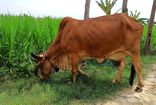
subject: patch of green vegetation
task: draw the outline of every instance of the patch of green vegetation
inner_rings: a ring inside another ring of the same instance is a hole
[[[1,64],[0,69],[0,80],[5,79],[12,77],[30,77],[33,71],[33,66],[32,62],[30,58],[30,53],[33,52],[39,53],[44,51],[48,48],[55,38],[56,37],[61,18],[43,17],[45,18],[35,18],[31,16],[25,15],[14,16],[9,14],[7,15],[0,15],[0,64]],[[153,29],[153,34],[151,42],[151,51],[154,56],[156,53],[156,26],[154,26]],[[147,32],[147,26],[145,25],[144,27],[144,31],[141,43],[141,52],[143,51],[145,43]]]
[[[32,73],[33,67],[30,57],[30,53],[33,52],[40,53],[46,50],[50,45],[55,38],[57,34],[58,29],[61,18],[43,17],[45,18],[35,18],[31,16],[25,15],[14,16],[12,15],[0,15],[0,63],[1,64],[0,69],[0,77],[8,76],[13,77],[25,76],[26,77],[30,75]]]
[[[154,55],[156,55],[156,25],[154,26],[153,27],[152,35],[151,40],[151,53]],[[144,25],[144,29],[141,43],[141,52],[143,52],[144,48],[147,35],[147,30],[148,32],[147,28],[147,25]]]
[[[88,67],[86,71],[90,76],[88,78],[84,76],[79,76],[76,83],[70,85],[66,83],[66,79],[68,79],[72,76],[70,72],[64,72],[54,73],[51,77],[50,81],[47,83],[41,83],[38,78],[34,77],[33,70],[33,66],[32,62],[30,58],[30,53],[35,52],[39,53],[46,50],[50,45],[55,38],[57,34],[58,27],[61,20],[61,18],[53,18],[49,17],[41,18],[35,18],[31,16],[23,15],[19,16],[5,15],[0,15],[0,76],[0,105],[54,105],[52,104],[61,105],[68,105],[91,104],[95,104],[99,100],[105,100],[111,98],[115,93],[124,88],[128,87],[128,77],[129,79],[131,61],[129,57],[127,60],[127,65],[124,70],[123,75],[123,81],[119,84],[114,85],[111,81],[115,78],[117,73],[117,69],[112,63],[107,61],[103,64],[99,64],[94,61],[88,61]],[[147,74],[149,66],[156,61],[156,56],[142,56],[141,59],[142,59],[144,71],[143,74]],[[151,49],[154,55],[156,51],[156,26],[154,26],[153,35],[151,45]],[[147,26],[145,26],[142,40],[141,45],[141,51],[143,51],[144,46],[146,38],[147,30]]]
[[[3,105],[55,105],[78,105],[83,104],[94,105],[97,101],[111,99],[118,91],[123,89],[127,87],[129,87],[128,80],[130,72],[130,69],[131,61],[128,57],[127,61],[126,66],[123,72],[123,78],[120,84],[112,84],[112,81],[115,77],[117,73],[117,68],[110,63],[109,65],[103,64],[96,64],[96,62],[92,63],[88,63],[88,67],[85,72],[89,73],[89,77],[81,76],[79,75],[77,80],[75,84],[68,84],[66,80],[70,78],[71,74],[70,72],[60,72],[52,74],[49,82],[44,83],[38,80],[40,79],[35,77],[28,78],[9,80],[2,83],[0,83],[0,104]],[[143,70],[145,74],[152,63],[155,63],[156,59],[156,56],[143,56],[141,57],[143,64]]]

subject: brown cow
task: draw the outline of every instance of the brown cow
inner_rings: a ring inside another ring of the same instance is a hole
[[[55,68],[58,72],[58,69],[67,69],[71,67],[72,75],[72,81],[74,82],[76,81],[76,77],[78,70],[78,65],[81,60],[88,59],[95,59],[99,62],[101,62],[105,59],[109,59],[118,61],[119,63],[118,70],[118,74],[116,78],[113,82],[119,82],[121,79],[122,71],[125,64],[124,63],[126,56],[130,56],[132,58],[133,70],[134,71],[135,70],[137,74],[138,80],[138,85],[136,89],[134,90],[138,91],[142,91],[143,83],[142,79],[142,75],[140,63],[141,63],[140,58],[140,43],[142,35],[143,30],[143,26],[138,22],[125,14],[121,13],[122,14],[115,14],[111,16],[103,16],[95,18],[91,18],[86,20],[78,20],[68,17],[63,18],[60,24],[57,37],[48,49],[48,50],[38,56],[32,55],[33,58],[36,59],[36,64],[37,62],[35,69],[37,75],[38,71],[40,74],[40,78],[43,80],[47,79],[52,71],[51,68]]]

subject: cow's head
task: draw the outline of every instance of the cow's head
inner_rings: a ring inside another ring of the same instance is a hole
[[[34,71],[36,76],[39,77],[40,77],[41,80],[47,80],[49,77],[51,73],[51,72],[56,71],[56,72],[59,71],[59,68],[58,68],[52,64],[52,63],[48,57],[46,57],[46,53],[42,53],[39,55],[37,55],[33,53],[31,53],[32,60],[36,62],[35,68]]]

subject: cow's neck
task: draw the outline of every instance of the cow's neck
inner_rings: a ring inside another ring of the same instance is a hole
[[[47,53],[47,57],[48,55],[49,59],[55,59],[55,57],[57,57],[62,51],[60,47],[60,42],[62,31],[59,31],[59,32],[56,38],[49,48],[48,47]]]
[[[61,52],[60,45],[58,44],[52,44],[48,49],[46,53],[48,54],[46,56],[50,59],[55,59]]]

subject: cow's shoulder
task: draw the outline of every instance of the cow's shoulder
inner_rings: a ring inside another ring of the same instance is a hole
[[[65,23],[72,22],[74,19],[71,17],[64,17],[61,22],[61,23]]]
[[[64,17],[61,21],[59,28],[60,31],[64,29],[66,27],[70,25],[70,26],[73,25],[77,24],[78,22],[78,20],[71,17]],[[70,28],[72,28],[71,26]]]

